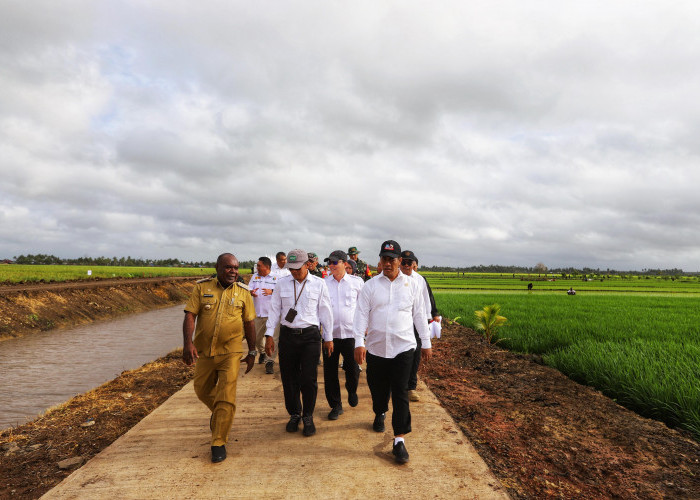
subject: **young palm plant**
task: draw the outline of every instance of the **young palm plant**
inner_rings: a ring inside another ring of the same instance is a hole
[[[477,330],[481,331],[487,341],[491,343],[494,336],[497,333],[498,329],[506,323],[507,319],[499,314],[501,309],[500,305],[495,304],[485,306],[482,310],[475,311],[475,321],[474,325]]]

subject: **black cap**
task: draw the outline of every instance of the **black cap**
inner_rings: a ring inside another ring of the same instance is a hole
[[[401,259],[409,259],[413,261],[417,261],[417,259],[412,251],[408,250],[405,250],[401,252]]]
[[[386,256],[394,258],[399,258],[401,254],[401,247],[396,241],[392,240],[388,240],[383,242],[381,246],[379,256]]]
[[[332,259],[336,259],[344,261],[348,261],[348,257],[346,253],[344,251],[340,250],[335,250],[326,258],[323,260],[326,262],[330,261]]]

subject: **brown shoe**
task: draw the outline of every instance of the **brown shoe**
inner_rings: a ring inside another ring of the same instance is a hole
[[[415,402],[420,401],[420,397],[417,392],[416,390],[410,390],[409,389],[408,394],[409,401]]]

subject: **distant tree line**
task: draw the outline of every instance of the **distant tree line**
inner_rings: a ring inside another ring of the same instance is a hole
[[[182,261],[176,258],[164,259],[146,259],[127,257],[88,257],[86,256],[73,259],[60,258],[53,255],[37,254],[36,255],[28,254],[13,257],[15,264],[36,265],[84,265],[107,266],[159,267],[213,267],[215,263],[203,261]]]
[[[642,271],[635,271],[633,270],[623,271],[607,268],[609,269],[591,268],[587,267],[579,268],[570,267],[549,269],[539,263],[533,267],[510,265],[511,266],[495,265],[483,265],[464,267],[430,266],[421,266],[421,270],[440,272],[479,273],[491,273],[512,274],[519,273],[538,274],[542,273],[562,275],[635,275],[639,274],[665,276],[692,275],[697,273],[686,273],[681,269],[674,268],[670,269],[642,269]]]

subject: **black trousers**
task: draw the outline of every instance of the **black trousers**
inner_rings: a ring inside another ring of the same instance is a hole
[[[408,390],[415,390],[417,386],[417,373],[420,365],[421,357],[421,353],[422,343],[419,335],[417,331],[414,326],[414,333],[417,344],[413,357],[411,369],[409,378],[408,383]]]
[[[345,373],[345,387],[349,395],[357,392],[360,371],[358,365],[355,361],[354,356],[355,338],[348,338],[346,339],[333,339],[334,348],[332,353],[329,357],[324,349],[323,353],[324,365],[323,363],[324,373],[325,395],[331,409],[342,405],[338,372],[339,358],[342,353],[343,359],[343,369]]]
[[[367,366],[367,382],[372,396],[373,410],[375,414],[385,413],[388,409],[389,396],[391,397],[393,410],[392,415],[392,424],[394,435],[402,435],[411,432],[411,418],[407,390],[409,377],[414,355],[414,348],[399,354],[394,358],[385,358],[373,355],[368,352],[366,356]]]
[[[317,370],[321,349],[319,327],[311,327],[301,334],[295,333],[283,325],[280,330],[279,345],[279,364],[286,409],[290,415],[313,416],[317,395]]]

